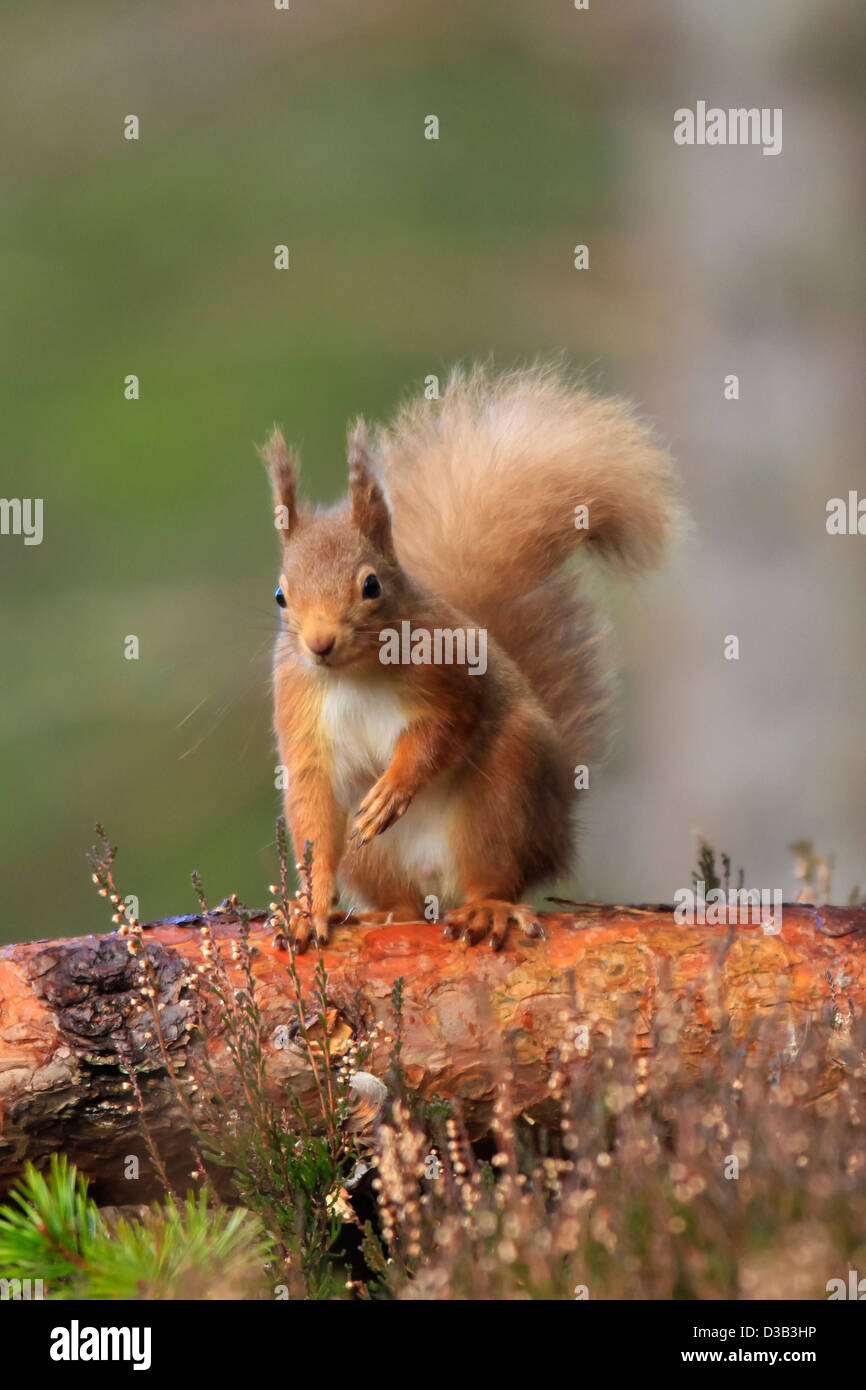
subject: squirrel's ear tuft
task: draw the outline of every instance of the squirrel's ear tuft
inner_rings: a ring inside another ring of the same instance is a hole
[[[362,418],[349,431],[348,450],[349,491],[353,523],[362,535],[388,560],[394,560],[395,556],[391,530],[391,519],[386,499],[376,477],[369,447],[366,426]]]
[[[266,466],[271,483],[273,495],[275,524],[285,540],[294,528],[297,518],[296,489],[299,467],[297,455],[289,449],[279,428],[275,426],[265,444],[258,451]]]

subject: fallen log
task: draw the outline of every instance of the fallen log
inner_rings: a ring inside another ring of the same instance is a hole
[[[542,914],[546,938],[530,940],[514,931],[501,953],[444,939],[434,923],[367,925],[355,918],[335,930],[322,956],[328,975],[329,1053],[338,1061],[362,1033],[375,1039],[364,1068],[380,1078],[387,1070],[395,1025],[392,990],[402,976],[402,1065],[407,1082],[422,1095],[459,1098],[470,1132],[481,1135],[489,1126],[498,1079],[509,1070],[513,1111],[546,1116],[551,1074],[562,1051],[585,1030],[578,1054],[624,1026],[635,1054],[651,1052],[661,1001],[674,1000],[681,1016],[677,1044],[686,1070],[711,1065],[723,1032],[748,1040],[757,1026],[787,1047],[810,1028],[831,1035],[866,1010],[866,909],[785,905],[779,934],[755,926],[678,926],[670,908],[575,905],[580,911]],[[208,1104],[199,1064],[205,1047],[216,1078],[230,1079],[224,1015],[214,998],[197,1007],[193,975],[202,962],[202,917],[182,916],[147,925],[141,943],[152,966],[162,1038],[155,1037],[151,1010],[136,981],[140,967],[122,933],[32,942],[0,948],[0,1190],[5,1190],[28,1158],[40,1164],[53,1151],[65,1151],[94,1182],[98,1201],[128,1201],[123,1167],[130,1154],[148,1163],[127,1069],[135,1069],[152,1137],[169,1172],[186,1180],[191,1166],[190,1140],[165,1063],[164,1046],[177,1077],[186,1078],[192,1107]],[[267,1075],[273,1096],[297,1095],[306,1109],[316,1112],[316,1092],[309,1054],[297,1035],[298,1008],[285,948],[261,912],[250,923],[256,993],[263,1020]],[[234,987],[244,983],[229,946],[240,930],[236,912],[227,905],[210,915],[210,928]],[[295,960],[310,1017],[317,955],[313,950]],[[193,1037],[197,1015],[204,1040]],[[833,1086],[825,1074],[815,1086]]]

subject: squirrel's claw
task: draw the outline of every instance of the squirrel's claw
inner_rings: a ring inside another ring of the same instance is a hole
[[[291,910],[291,932],[295,953],[302,954],[307,950],[314,933],[322,946],[328,942],[330,920],[341,920],[341,915],[332,911],[327,914],[316,914],[311,918],[307,910],[296,904]],[[279,946],[275,938],[274,945]]]
[[[358,850],[376,835],[381,834],[406,812],[413,799],[409,793],[397,789],[383,777],[376,783],[362,803],[357,813],[353,828],[348,838],[350,842],[354,840],[353,849]]]

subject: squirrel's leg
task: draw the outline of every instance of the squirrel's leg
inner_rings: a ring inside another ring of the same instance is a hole
[[[346,856],[341,867],[341,878],[350,901],[357,899],[371,907],[377,919],[399,922],[422,920],[422,903],[420,895],[406,875],[387,852],[387,841],[376,841]]]
[[[312,842],[312,869],[311,876],[312,918],[305,902],[298,900],[292,909],[292,927],[296,950],[304,951],[314,931],[321,942],[327,941],[329,921],[339,919],[340,914],[334,910],[338,897],[336,886],[337,870],[344,851],[346,812],[334,799],[330,778],[324,773],[307,768],[291,780],[286,799],[286,815],[290,826],[296,859],[301,861],[307,841]]]
[[[454,835],[457,876],[465,899],[462,907],[443,914],[445,933],[474,944],[488,936],[492,949],[501,949],[512,921],[530,938],[545,935],[535,909],[521,900],[529,885],[557,877],[570,856],[570,799],[572,795],[568,765],[561,753],[554,730],[541,712],[525,706],[512,712],[486,762],[486,776],[466,786],[460,803]]]
[[[519,900],[530,882],[546,876],[548,867],[539,848],[532,845],[527,829],[510,805],[497,808],[489,796],[484,804],[463,806],[456,839],[457,872],[464,896],[464,905],[443,914],[444,935],[454,937],[459,936],[471,946],[488,937],[493,950],[499,950],[505,942],[509,925],[513,921],[528,937],[544,937],[544,931],[535,909]]]
[[[501,834],[498,838],[491,834],[500,819],[490,815],[484,816],[479,806],[475,815],[463,815],[457,860],[457,868],[465,899],[462,907],[447,911],[443,916],[443,934],[452,938],[460,937],[469,945],[475,945],[487,936],[492,950],[500,950],[506,939],[509,925],[513,921],[528,937],[540,937],[545,934],[532,906],[516,901],[526,888],[526,876],[521,867],[519,823],[515,817],[501,817]]]

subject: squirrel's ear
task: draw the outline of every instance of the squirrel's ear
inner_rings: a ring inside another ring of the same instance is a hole
[[[365,423],[361,418],[349,432],[348,441],[349,490],[353,523],[363,536],[388,560],[395,560],[395,555],[391,531],[391,518],[385,497],[375,475],[370,454]]]
[[[296,491],[298,472],[298,456],[287,447],[281,431],[275,426],[267,442],[259,449],[259,453],[265,463],[271,483],[273,496],[275,525],[285,541],[294,528],[297,520]]]

